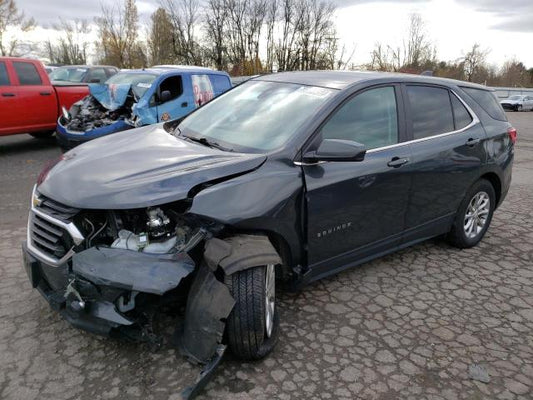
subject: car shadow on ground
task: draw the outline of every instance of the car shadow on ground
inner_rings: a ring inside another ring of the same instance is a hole
[[[5,155],[11,155],[27,153],[31,153],[37,151],[49,149],[56,148],[60,151],[59,145],[57,144],[55,136],[48,138],[39,139],[31,137],[30,135],[24,135],[28,138],[25,140],[18,140],[15,142],[5,142],[0,140],[0,156]]]

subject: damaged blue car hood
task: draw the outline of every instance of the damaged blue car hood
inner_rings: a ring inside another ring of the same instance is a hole
[[[259,167],[266,159],[266,155],[227,152],[197,144],[169,134],[163,129],[162,124],[158,124],[122,132],[86,143],[64,154],[61,159],[49,172],[45,179],[37,188],[40,193],[66,205],[78,208],[91,209],[128,209],[145,207],[163,204],[187,198],[191,189],[209,181],[217,180],[251,171]]]
[[[90,93],[102,106],[111,111],[117,110],[119,108],[123,106],[127,98],[129,92],[131,88],[131,84],[89,84],[89,89]]]

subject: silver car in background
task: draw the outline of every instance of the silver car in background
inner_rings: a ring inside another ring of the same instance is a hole
[[[533,111],[533,96],[523,95],[513,95],[506,99],[500,101],[500,103],[505,110],[520,111]]]

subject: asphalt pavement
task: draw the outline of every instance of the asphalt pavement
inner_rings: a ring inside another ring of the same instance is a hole
[[[432,240],[318,282],[297,293],[280,293],[281,333],[277,348],[266,359],[253,363],[242,363],[230,357],[224,361],[200,399],[448,399],[533,399],[533,112],[507,114],[519,132],[511,191],[498,211],[484,240],[475,249],[457,250],[438,240]],[[156,353],[141,345],[99,337],[74,329],[61,319],[30,286],[21,264],[20,244],[24,238],[31,189],[44,162],[61,155],[53,140],[38,140],[26,135],[0,137],[0,399],[180,399],[180,389],[193,382],[199,369],[189,364],[167,343]]]

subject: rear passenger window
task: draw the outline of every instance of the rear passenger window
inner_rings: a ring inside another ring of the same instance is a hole
[[[450,93],[453,109],[455,126],[455,130],[459,130],[464,128],[471,123],[473,119],[469,112],[459,99],[454,95]]]
[[[413,139],[419,139],[441,134],[454,131],[454,120],[450,100],[449,93],[447,89],[425,86],[415,86],[411,85],[407,87],[407,92],[411,109],[411,114],[413,126]]]
[[[19,80],[20,85],[41,85],[42,83],[41,79],[38,72],[36,68],[32,63],[24,62],[13,62],[14,68]]]
[[[89,82],[92,83],[102,83],[106,81],[107,80],[107,76],[103,68],[98,68],[90,70],[89,75]]]
[[[351,140],[365,145],[367,149],[378,148],[398,143],[398,128],[397,107],[394,87],[382,87],[365,91],[357,95],[344,104],[326,123],[321,130],[322,135],[322,139],[340,139]]]
[[[231,85],[230,81],[228,77],[223,75],[209,75],[209,77],[213,86],[213,88],[216,94],[219,94],[224,92],[228,90],[231,86]]]
[[[488,115],[494,119],[502,121],[507,121],[506,116],[501,106],[498,102],[495,96],[492,92],[485,90],[466,87],[461,88],[476,101],[483,109]]]
[[[7,72],[6,66],[4,62],[0,62],[0,86],[9,86],[10,84],[9,78]]]

